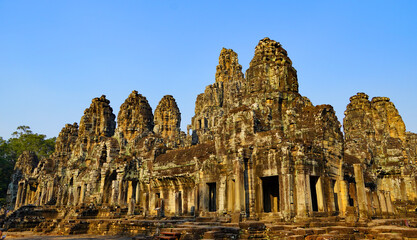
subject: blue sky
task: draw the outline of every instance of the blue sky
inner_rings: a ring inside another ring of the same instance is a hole
[[[167,1],[93,1],[36,1],[0,0],[0,135],[7,140],[18,125],[29,125],[34,132],[45,134],[49,137],[57,136],[62,127],[67,123],[79,122],[85,108],[89,106],[92,98],[105,94],[110,101],[116,116],[120,106],[132,90],[137,90],[148,99],[154,110],[163,95],[170,94],[174,96],[182,114],[182,130],[191,122],[197,95],[213,82],[219,54],[222,47],[231,48],[238,53],[240,63],[246,72],[258,41],[266,36],[282,43],[297,70],[301,94],[308,97],[315,104],[331,104],[335,109],[340,122],[350,97],[358,92],[366,92],[371,98],[375,96],[386,96],[391,98],[405,121],[408,131],[417,132],[416,90],[417,86],[417,1]]]

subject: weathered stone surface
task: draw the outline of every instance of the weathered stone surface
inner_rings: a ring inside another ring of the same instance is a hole
[[[17,199],[19,184],[19,182],[27,176],[31,176],[40,161],[34,152],[24,151],[19,157],[16,163],[15,162],[14,172],[12,176],[11,181],[8,187],[7,195],[7,199],[8,203],[10,209],[14,209]]]
[[[106,99],[106,95],[103,95],[99,98],[94,98],[89,108],[86,109],[82,118],[81,118],[79,130],[79,136],[85,136],[89,135],[110,137],[113,136],[116,124],[115,121],[115,117],[110,106],[110,101]]]
[[[413,190],[417,188],[415,179],[416,169],[414,163],[415,144],[413,144],[414,135],[410,133],[406,133],[405,125],[398,111],[388,97],[374,97],[370,102],[367,95],[362,92],[350,98],[350,102],[345,112],[344,124],[345,140],[345,161],[347,164],[358,163],[362,164],[364,168],[365,178],[365,184],[374,191],[382,191],[391,196],[393,200],[414,200],[417,198]],[[344,169],[348,172],[349,166]]]
[[[72,124],[66,124],[59,134],[56,140],[55,147],[55,153],[54,157],[69,157],[70,156],[75,144],[78,137],[78,125],[79,124],[76,123]]]
[[[243,90],[244,78],[241,65],[238,62],[237,54],[233,50],[223,48],[219,57],[219,64],[216,68],[215,83],[206,87],[205,92],[197,96],[195,110],[195,115],[192,119],[193,139],[192,138],[193,143],[203,143],[209,141],[213,141],[215,132],[221,117],[226,114],[230,109],[240,105],[244,96],[242,96]]]
[[[284,92],[288,91],[293,92],[298,92],[298,83],[296,71],[292,66],[292,62],[287,55],[286,50],[282,48],[281,44],[268,38],[263,38],[255,48],[255,55],[250,64],[250,66],[246,73],[246,78],[251,80],[247,89],[247,93],[267,91],[279,91]]]
[[[417,164],[417,134],[415,133],[410,132],[406,132],[406,143],[407,141],[406,148],[408,158],[408,162],[411,163]]]
[[[93,148],[106,138],[114,135],[115,127],[116,127],[115,116],[111,107],[110,106],[110,101],[106,99],[105,95],[103,95],[99,98],[94,98],[89,108],[86,109],[80,121],[77,140],[73,150],[73,160],[80,159],[85,159],[86,155],[92,151],[93,151]]]
[[[155,126],[154,127],[154,133],[159,134],[164,138],[170,138],[178,136],[180,132],[181,113],[180,112],[176,102],[172,95],[165,95],[161,100],[155,110],[154,119]]]
[[[154,126],[154,119],[152,109],[149,104],[146,98],[140,94],[136,91],[133,91],[121,106],[118,114],[117,121],[117,127],[116,132],[120,135],[119,138],[124,138],[129,141],[142,134],[147,133],[152,131]]]
[[[401,211],[408,214],[417,206],[416,165],[417,134],[405,132],[405,126],[393,103],[386,97],[370,98],[362,92],[352,97],[345,113],[344,136],[332,105],[315,105],[306,97],[299,95],[297,74],[287,53],[280,43],[264,37],[258,44],[249,68],[244,76],[236,53],[230,49],[222,49],[214,80],[196,100],[195,115],[187,130],[193,133],[187,137],[180,129],[181,114],[175,100],[170,94],[163,97],[153,113],[145,97],[134,90],[120,108],[116,130],[112,109],[104,96],[94,99],[90,107],[86,109],[78,128],[77,124],[65,126],[58,137],[55,154],[24,169],[15,184],[16,207],[31,204],[42,207],[46,205],[60,209],[67,226],[50,225],[66,233],[91,231],[95,225],[105,232],[131,231],[137,233],[139,228],[147,224],[155,227],[143,235],[151,235],[158,231],[157,222],[138,224],[135,219],[186,216],[191,217],[198,216],[194,222],[178,226],[178,231],[185,232],[188,237],[235,237],[238,232],[219,225],[232,221],[231,225],[244,228],[240,238],[259,237],[323,238],[337,236],[337,232],[331,231],[325,236],[323,231],[315,231],[306,227],[325,227],[343,217],[347,226],[360,226],[372,218],[398,216]],[[265,223],[291,222],[291,225],[272,226],[269,233],[265,232]],[[343,237],[355,238],[350,228],[338,228]],[[357,237],[363,239],[368,232],[362,232]],[[126,217],[136,221],[118,220]]]
[[[33,173],[39,162],[39,160],[38,158],[34,152],[24,151],[19,157],[16,163],[15,164],[14,170],[17,172],[21,172],[22,175],[30,175]]]

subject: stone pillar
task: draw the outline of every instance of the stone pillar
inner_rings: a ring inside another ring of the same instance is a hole
[[[118,202],[119,185],[117,180],[112,180],[112,188],[110,204],[112,204],[113,205],[118,203]]]
[[[45,203],[49,202],[53,198],[54,182],[53,180],[52,180],[47,183],[46,195],[47,193],[47,198]]]
[[[66,205],[65,203],[64,205],[72,206],[73,205],[74,195],[73,190],[73,186],[69,186],[68,189],[68,197]]]
[[[195,183],[197,184],[195,185],[193,193],[194,197],[195,214],[198,215],[200,212],[201,211],[199,201],[198,203],[199,199],[199,184]]]
[[[136,187],[135,198],[135,202],[136,204],[140,204],[140,184],[141,183],[137,182]]]
[[[359,216],[360,220],[367,220],[368,218],[368,208],[366,192],[362,169],[361,164],[354,164],[353,163],[356,186],[357,201],[359,210]]]
[[[374,216],[376,214],[375,210],[373,206],[372,197],[372,191],[371,193],[370,189],[365,189],[366,191],[367,204],[368,212],[368,216]]]
[[[36,197],[36,201],[35,205],[40,206],[44,204],[43,200],[44,198],[45,193],[45,189],[43,185],[42,187],[39,187],[39,190]]]
[[[375,214],[378,216],[381,216],[382,215],[381,206],[378,196],[377,192],[373,191],[372,194],[372,206],[375,210]]]
[[[22,205],[27,205],[28,197],[29,193],[28,192],[28,185],[30,185],[26,182],[24,182],[24,188],[23,186],[22,196],[23,196],[21,200]]]
[[[108,194],[110,193],[106,193],[104,187],[105,189],[106,172],[107,171],[103,168],[101,169],[100,180],[100,188],[101,194],[99,196],[98,203],[103,203],[104,195],[104,194]],[[110,195],[110,200],[109,198],[108,202],[110,205],[112,202],[111,197]]]
[[[23,182],[19,182],[18,185],[18,189],[16,199],[15,205],[15,209],[18,209],[20,207],[22,198],[23,186]]]
[[[318,211],[320,212],[324,212],[325,207],[325,203],[323,187],[323,177],[319,177],[319,178],[316,185],[316,191],[317,197]]]
[[[127,184],[128,184],[127,189],[127,197],[126,202],[130,204],[130,200],[134,197],[133,194],[133,186],[132,181],[128,181]]]
[[[294,202],[293,196],[291,196],[293,190],[292,189],[292,182],[291,175],[289,174],[284,174],[281,176],[281,180],[279,185],[280,189],[280,195],[281,199],[279,205],[280,203],[280,210],[283,215],[284,219],[288,220],[291,218],[291,214],[292,210],[291,207],[293,204],[293,200]]]
[[[218,209],[221,214],[225,209],[226,201],[226,177],[222,175],[221,177],[220,175],[220,183],[218,197],[218,202],[219,204]]]
[[[388,214],[387,205],[385,197],[385,195],[384,191],[380,190],[378,192],[378,197],[381,208],[382,213],[383,215],[387,215]]]
[[[79,202],[80,196],[81,191],[77,190],[82,187],[80,186],[74,186],[75,191],[74,198],[74,206],[77,206]]]
[[[307,217],[308,210],[307,199],[307,194],[310,193],[309,189],[305,186],[307,186],[307,181],[304,169],[300,165],[296,170],[296,174],[295,179],[296,183],[297,209],[297,217],[298,217],[302,218]]]
[[[248,185],[249,205],[249,209],[250,217],[257,219],[256,204],[256,194],[255,196],[256,189],[255,191],[256,186],[254,173],[253,164],[253,163],[249,158],[248,163],[248,181],[249,187]],[[279,203],[278,201],[278,206],[275,207],[279,208]]]
[[[60,206],[61,205],[62,193],[62,187],[59,185],[57,188],[57,193],[56,202],[56,206]]]
[[[391,196],[390,192],[386,191],[385,193],[385,197],[387,205],[387,210],[389,214],[395,214],[395,209],[392,202],[391,197]]]
[[[134,198],[130,198],[128,206],[128,213],[126,214],[130,215],[134,215],[135,205],[136,205],[135,200]]]
[[[347,208],[349,205],[349,200],[348,185],[346,181],[345,182],[341,176],[338,181],[337,181],[339,201],[339,207],[340,215],[345,217]]]
[[[85,200],[85,195],[87,184],[82,184],[81,187],[80,201],[79,204],[83,204]]]
[[[120,179],[118,181],[118,201],[117,201],[119,206],[121,206],[123,202],[123,196],[124,192],[123,185],[123,181],[124,180]]]
[[[241,162],[238,160],[234,160],[235,183],[235,197],[234,212],[240,214],[243,209],[245,195],[244,194],[244,184],[242,171],[243,171]]]
[[[234,196],[235,192],[235,182],[234,180],[229,178],[227,182],[227,211],[230,212],[234,212],[234,208],[235,198]]]

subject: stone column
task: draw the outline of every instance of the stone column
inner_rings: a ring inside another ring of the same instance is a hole
[[[82,184],[81,187],[80,201],[79,204],[83,204],[85,199],[86,186],[87,186],[86,184]]]
[[[128,181],[127,184],[128,185],[127,188],[127,197],[126,201],[129,205],[131,199],[134,197],[133,194],[133,188],[132,181]]]
[[[255,196],[256,189],[255,191],[256,186],[254,172],[253,163],[250,158],[248,161],[248,184],[249,184],[248,188],[249,194],[248,192],[249,198],[249,210],[250,216],[256,219],[257,218],[256,205],[256,194]],[[278,206],[275,207],[279,208],[279,203],[278,201]]]
[[[81,191],[78,191],[78,188],[81,186],[74,186],[75,192],[74,197],[74,201],[73,205],[76,206],[77,206],[79,202],[80,196]]]
[[[316,191],[317,197],[318,211],[320,212],[324,212],[325,207],[325,203],[323,187],[323,177],[319,177],[319,178],[316,184]]]
[[[280,203],[280,210],[283,215],[284,219],[289,220],[291,217],[291,211],[292,213],[291,205],[293,205],[293,200],[291,195],[292,189],[292,182],[291,175],[289,174],[283,174],[281,177],[281,181],[279,185],[280,189],[280,195],[281,199],[279,205]]]
[[[357,200],[359,211],[359,216],[360,220],[367,220],[368,218],[368,210],[367,206],[368,206],[365,186],[361,164],[353,164],[355,177],[356,187]]]
[[[244,184],[242,171],[243,171],[241,164],[242,163],[238,160],[234,160],[235,183],[235,197],[234,212],[240,214],[243,209],[244,199]]]
[[[112,204],[113,205],[118,203],[118,196],[119,188],[118,190],[119,185],[117,180],[112,180],[112,188],[110,204]]]
[[[23,182],[19,182],[18,185],[18,190],[16,199],[15,208],[16,209],[18,209],[20,207],[21,203],[22,194],[23,190]]]
[[[47,197],[46,202],[49,202],[53,197],[54,183],[53,179],[51,182],[50,180],[47,184],[47,190],[46,188]]]
[[[134,198],[130,198],[128,206],[128,213],[126,214],[130,215],[134,215],[134,212],[136,203]]]
[[[298,166],[296,170],[296,174],[295,178],[296,184],[297,206],[297,217],[298,217],[302,218],[307,217],[308,210],[307,199],[307,195],[310,191],[309,190],[306,186],[307,185],[307,181],[305,173],[303,166]]]
[[[118,205],[121,206],[123,202],[123,196],[124,192],[123,185],[123,181],[124,180],[120,179],[118,181]]]
[[[28,185],[30,185],[26,182],[24,182],[24,185],[22,193],[23,195],[21,203],[22,201],[22,205],[27,205],[28,197],[29,197],[28,194],[29,196]]]
[[[103,167],[101,170],[100,179],[100,188],[101,194],[99,196],[98,203],[103,203],[104,195],[105,194],[109,194],[104,191],[105,182],[106,178],[106,171]],[[110,195],[110,200],[107,202],[111,204],[112,202],[111,197]]]
[[[45,191],[45,187],[43,186],[39,188],[41,189],[40,190],[37,197],[36,201],[36,205],[39,206],[43,205],[44,203],[43,198],[44,200]]]
[[[386,191],[385,193],[385,197],[387,205],[387,210],[389,214],[395,214],[395,210],[391,199],[391,195],[390,192]]]
[[[218,197],[219,206],[218,207],[219,212],[221,213],[225,210],[226,198],[226,177],[224,176],[220,176],[220,183]]]
[[[137,182],[136,187],[135,198],[135,202],[136,204],[140,204],[140,184],[141,183]]]
[[[235,181],[231,179],[229,179],[227,183],[228,183],[227,188],[227,208],[228,212],[232,212],[234,211],[234,207],[235,199],[236,199],[234,193],[235,195]]]
[[[375,213],[377,216],[381,216],[382,215],[381,206],[378,196],[377,192],[373,191],[375,192],[372,192],[372,203],[374,210],[375,208]]]

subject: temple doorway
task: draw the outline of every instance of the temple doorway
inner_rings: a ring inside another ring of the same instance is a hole
[[[209,211],[211,212],[215,212],[216,210],[216,184],[215,182],[213,183],[207,183],[209,192]]]
[[[319,178],[318,176],[310,176],[310,190],[311,194],[312,208],[313,211],[318,211],[318,199],[316,186],[318,182]]]
[[[263,198],[263,202],[264,212],[278,212],[279,210],[279,181],[278,176],[271,176],[269,177],[263,177],[261,178],[262,182]]]
[[[103,198],[102,203],[105,204],[109,204],[111,203],[112,193],[112,183],[117,179],[117,175],[116,171],[114,171],[109,175],[108,175],[105,177],[103,193]]]

